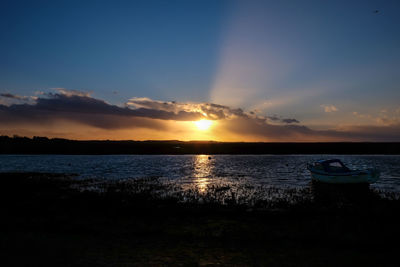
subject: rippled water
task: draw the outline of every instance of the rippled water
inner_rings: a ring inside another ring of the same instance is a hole
[[[82,178],[96,178],[115,179],[157,177],[181,184],[196,185],[201,189],[212,183],[243,183],[257,185],[263,185],[297,187],[309,186],[310,176],[305,164],[320,159],[339,158],[349,167],[353,169],[359,169],[375,167],[381,170],[381,178],[373,187],[394,191],[400,191],[400,156],[366,155],[268,155],[0,155],[0,172],[24,171],[45,172],[76,173]]]

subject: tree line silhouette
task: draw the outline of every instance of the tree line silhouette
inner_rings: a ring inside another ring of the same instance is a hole
[[[5,136],[0,136],[0,154],[400,154],[400,143],[350,142],[328,142],[302,143],[252,142],[226,142],[204,141],[180,141],[176,140],[162,141],[124,141],[102,140],[87,140],[87,141],[63,139],[59,138],[35,137],[31,138],[14,135],[13,137]]]

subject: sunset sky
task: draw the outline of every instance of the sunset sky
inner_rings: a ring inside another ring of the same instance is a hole
[[[0,135],[44,136],[77,139],[190,140],[241,141],[400,141],[400,0],[354,1],[231,1],[205,0],[167,1],[6,1],[0,2]]]

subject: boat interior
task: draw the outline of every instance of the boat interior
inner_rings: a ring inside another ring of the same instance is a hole
[[[328,160],[316,162],[314,166],[315,169],[327,172],[338,173],[350,172],[351,170],[343,164],[340,160],[336,159],[332,159],[334,160]]]

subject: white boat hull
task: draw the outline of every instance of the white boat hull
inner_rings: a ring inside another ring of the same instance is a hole
[[[353,171],[345,174],[341,173],[339,174],[329,173],[323,173],[314,171],[310,169],[312,179],[319,182],[329,183],[336,184],[352,184],[369,183],[367,184],[375,183],[379,178],[379,171],[372,169],[367,170],[363,171]]]

